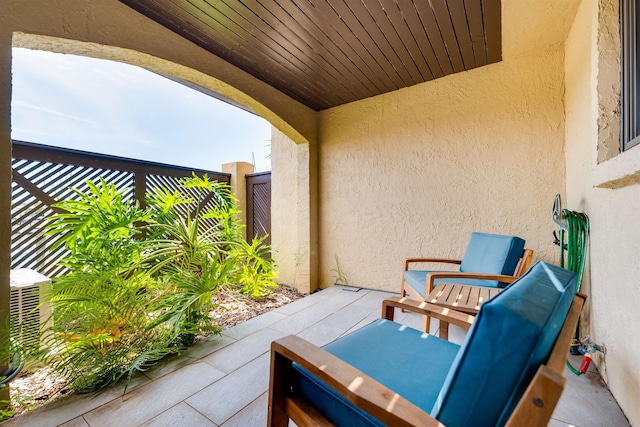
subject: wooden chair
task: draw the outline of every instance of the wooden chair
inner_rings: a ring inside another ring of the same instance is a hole
[[[419,301],[398,297],[389,298],[383,302],[382,319],[337,340],[321,349],[296,336],[289,336],[272,343],[268,426],[283,427],[292,419],[298,426],[360,425],[373,426],[458,426],[471,425],[546,426],[566,382],[562,374],[573,334],[586,297],[575,293],[575,274],[558,267],[539,262],[530,272],[483,306],[477,318]],[[392,321],[395,308],[402,308],[445,320],[469,330],[465,343],[460,346],[400,325]],[[428,352],[413,354],[413,349],[430,348],[435,354]],[[529,303],[536,294],[541,295],[534,304]]]
[[[404,261],[404,268],[400,293],[402,297],[409,296],[414,299],[425,300],[439,282],[453,282],[457,284],[497,288],[501,288],[514,281],[528,270],[532,262],[533,250],[524,248],[524,240],[514,236],[510,236],[473,232],[469,244],[462,260],[443,258],[409,258]],[[411,265],[419,263],[443,263],[460,265],[459,271],[412,270]],[[424,332],[429,332],[430,324],[430,317],[425,315],[422,328]]]

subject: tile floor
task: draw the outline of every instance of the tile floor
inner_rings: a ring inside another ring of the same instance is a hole
[[[127,427],[142,426],[151,427],[170,426],[247,427],[266,425],[269,364],[269,348],[271,341],[289,334],[296,334],[319,346],[323,345],[379,317],[382,300],[392,294],[383,292],[335,286],[226,330],[222,335],[197,344],[182,355],[163,362],[133,380],[126,394],[122,395],[122,387],[112,387],[96,395],[73,396],[34,410],[4,423],[3,427],[26,426],[32,427],[45,426],[86,427],[110,426]],[[578,377],[567,371],[568,384],[549,426],[629,426],[628,422],[594,368],[585,375]],[[420,317],[407,313],[398,313],[395,320],[417,328],[420,324]],[[464,330],[451,326],[450,339],[458,343],[464,338]],[[574,366],[579,366],[580,357],[573,361]],[[432,328],[437,328],[437,321],[433,321]]]

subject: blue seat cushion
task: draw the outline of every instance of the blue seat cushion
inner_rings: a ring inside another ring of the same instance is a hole
[[[460,266],[460,271],[465,272],[471,272],[508,275],[513,275],[516,267],[523,253],[525,241],[519,237],[473,232]]]
[[[540,364],[546,362],[568,312],[575,293],[575,273],[547,263],[538,262],[527,273],[495,297],[483,305],[452,366],[431,414],[443,423],[452,426],[487,426],[504,425]]]
[[[436,271],[414,270],[407,270],[404,274],[404,280],[414,289],[424,297],[425,297],[426,285],[426,278],[428,273]],[[490,287],[496,288],[506,286],[503,283],[496,281],[477,279],[454,278],[448,279],[438,279],[434,280],[434,287],[438,285],[441,282],[449,282],[466,285]]]
[[[323,347],[328,352],[343,360],[423,409],[427,413],[431,411],[451,365],[460,349],[457,345],[388,320],[380,319]],[[337,425],[350,426],[381,426],[380,422],[354,406],[320,381],[314,375],[295,364],[298,373],[297,392],[331,422]]]

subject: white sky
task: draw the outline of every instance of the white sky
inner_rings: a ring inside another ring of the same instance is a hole
[[[270,170],[269,148],[271,126],[266,120],[138,67],[111,61],[18,48],[13,48],[12,113],[12,139],[183,166],[221,171],[221,164],[237,161],[255,162],[256,172]]]

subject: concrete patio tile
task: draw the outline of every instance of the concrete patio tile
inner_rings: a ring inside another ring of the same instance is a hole
[[[339,285],[335,285],[325,289],[315,292],[289,304],[279,307],[274,311],[285,314],[291,315],[317,304],[318,304],[336,294],[344,291],[345,287]]]
[[[313,325],[298,334],[298,336],[312,343],[317,346],[323,346],[333,341],[364,319],[370,313],[370,309],[366,307],[361,307],[350,305],[330,315],[321,322]]]
[[[404,324],[409,317],[411,316],[413,317],[420,318],[420,316],[416,314],[406,311],[408,312],[403,312],[399,309],[395,308],[397,309],[394,309],[394,321]]]
[[[296,334],[316,323],[333,313],[350,304],[365,295],[357,292],[342,291],[333,295],[329,298],[324,300],[321,304],[314,305],[302,311],[296,313],[287,318],[273,324],[270,328],[290,334]]]
[[[201,427],[217,427],[213,422],[185,403],[182,402],[171,408],[145,423],[139,427],[174,427],[178,426]]]
[[[151,367],[143,374],[152,380],[155,380],[162,377],[190,364],[198,361],[200,359],[186,356],[183,354],[176,354],[167,357]]]
[[[453,325],[449,325],[449,336],[448,340],[456,344],[461,345],[463,344],[467,334],[467,330],[460,327]],[[431,329],[433,330],[433,325]],[[438,335],[434,333],[434,335]]]
[[[298,313],[323,301],[325,299],[309,299],[312,298],[308,296],[302,299],[298,300],[294,302],[280,307],[273,311],[288,316]]]
[[[122,397],[124,389],[124,382],[117,385],[105,388],[96,394],[91,394],[75,395],[64,397],[57,401],[46,404],[32,411],[30,411],[6,421],[1,425],[4,427],[24,426],[33,427],[46,427],[57,426],[76,419],[86,412],[102,406],[114,400]],[[136,375],[132,380],[127,389],[127,393],[131,393],[150,382],[148,378],[142,375]]]
[[[287,317],[287,315],[276,311],[271,311],[248,320],[226,330],[222,331],[222,335],[238,340],[243,338],[269,326],[274,323]]]
[[[173,372],[183,367],[196,362],[201,358],[227,346],[236,342],[235,339],[225,336],[213,336],[193,345],[180,354],[174,355],[160,361],[155,365],[147,370],[144,374],[151,379],[155,380],[163,376]]]
[[[229,419],[261,395],[268,389],[269,371],[270,363],[269,354],[265,354],[232,373],[187,399],[185,402],[219,425]]]
[[[361,328],[362,327],[367,325],[380,318],[380,315],[376,316],[372,314],[369,314],[369,315],[355,325],[351,327],[351,328],[340,335],[340,337],[344,336]]]
[[[552,419],[551,419],[547,425],[547,427],[581,427],[579,426],[574,426],[574,425],[562,422]]]
[[[85,420],[93,427],[112,426],[136,426],[153,418],[200,390],[224,376],[222,372],[205,363],[197,362],[186,366],[176,371],[135,390],[96,409],[84,415]]]
[[[78,417],[58,426],[59,427],[90,427],[85,420],[81,417]]]
[[[375,290],[371,290],[365,295],[361,298],[354,302],[353,305],[361,306],[376,309],[380,312],[382,307],[382,301],[387,298],[398,295],[400,294],[395,293],[379,291]]]
[[[266,426],[267,422],[268,402],[268,393],[264,393],[241,411],[225,422],[221,427],[261,427]]]
[[[196,343],[183,352],[183,355],[194,358],[202,358],[235,342],[237,340],[225,335],[212,335]]]
[[[226,347],[202,359],[202,361],[209,364],[226,373],[230,373],[254,359],[270,350],[271,342],[284,336],[285,333],[268,328],[261,330]]]
[[[340,285],[332,285],[334,286],[329,286],[323,289],[320,289],[315,292],[307,296],[313,299],[324,299],[329,297],[335,294],[343,291],[347,287]]]
[[[577,426],[590,426],[625,427],[629,426],[629,422],[621,411],[617,403],[592,363],[586,374],[578,377],[565,367],[564,376],[567,380],[564,390],[551,418],[557,422]],[[570,355],[569,360],[575,368],[579,367],[583,357]]]

